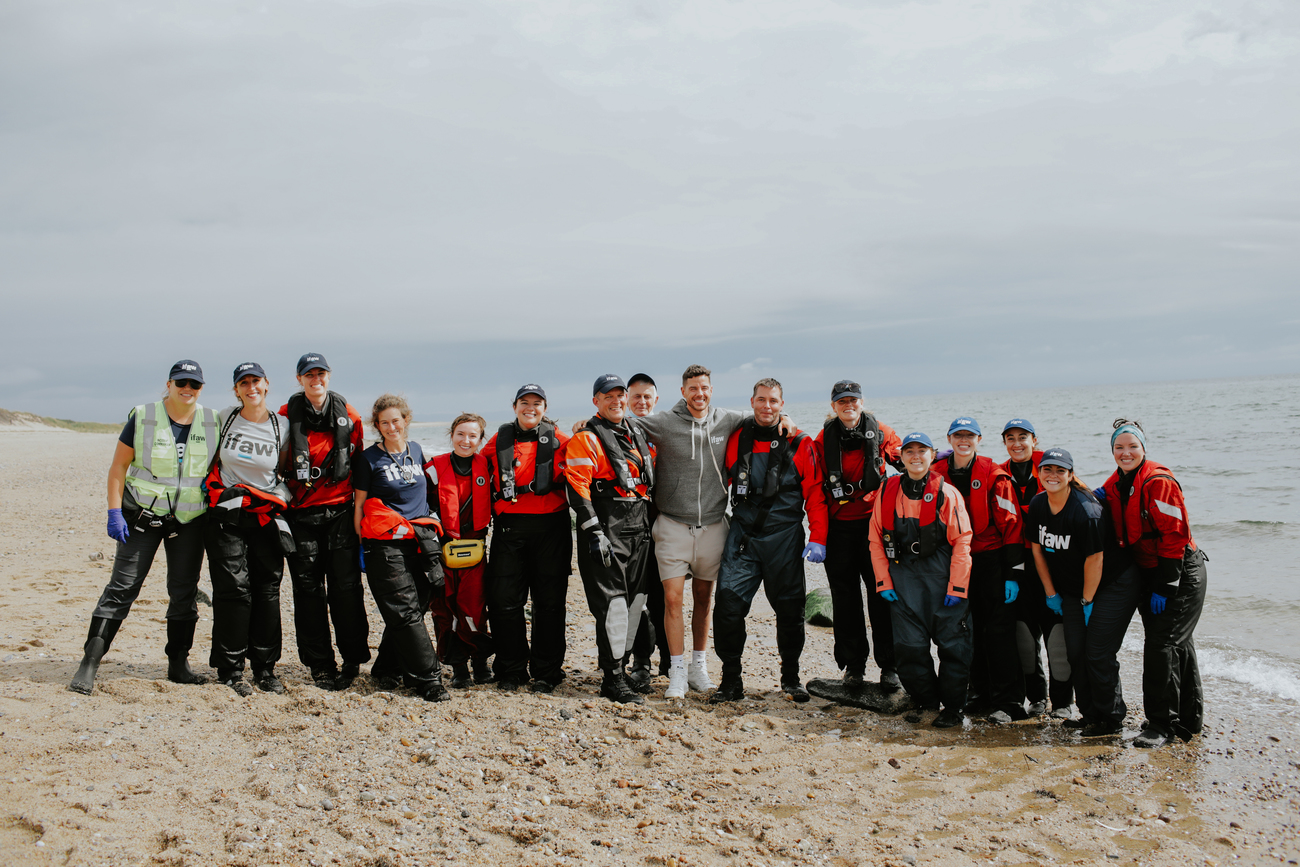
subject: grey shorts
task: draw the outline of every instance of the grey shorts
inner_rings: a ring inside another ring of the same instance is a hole
[[[718,576],[721,560],[729,529],[729,520],[725,518],[713,524],[702,526],[687,525],[661,514],[651,528],[661,580],[684,576],[705,581],[715,581]]]

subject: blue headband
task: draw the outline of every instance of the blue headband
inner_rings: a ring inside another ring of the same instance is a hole
[[[1118,436],[1124,433],[1131,433],[1136,436],[1141,443],[1144,451],[1146,448],[1146,443],[1144,434],[1141,429],[1134,425],[1130,424],[1124,424],[1114,430],[1110,440],[1112,449]]]

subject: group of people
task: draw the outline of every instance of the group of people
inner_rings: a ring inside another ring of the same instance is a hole
[[[748,414],[712,406],[711,371],[693,364],[682,374],[681,399],[668,412],[654,413],[660,395],[651,376],[603,374],[592,386],[595,414],[565,433],[547,416],[547,393],[534,382],[517,389],[513,420],[490,434],[482,416],[464,412],[449,426],[450,451],[429,457],[408,435],[412,410],[399,395],[381,395],[368,418],[379,440],[367,448],[361,414],[329,387],[331,370],[323,354],[307,353],[297,362],[298,391],[275,413],[267,406],[270,384],[260,364],[240,363],[232,373],[236,403],[219,413],[199,405],[204,372],[190,359],[172,366],[162,400],[131,409],[108,475],[108,534],[118,542],[111,578],[93,614],[84,656],[70,688],[86,694],[161,545],[167,554],[167,677],[179,683],[204,683],[191,668],[199,571],[206,552],[212,583],[213,629],[209,662],[219,681],[243,696],[285,690],[274,669],[281,655],[280,586],[288,562],[299,658],[321,689],[346,689],[371,657],[362,574],[385,626],[369,676],[381,688],[404,686],[430,702],[477,683],[550,693],[564,680],[566,600],[574,551],[596,634],[602,696],[616,703],[642,703],[653,687],[655,649],[669,700],[711,691],[710,703],[741,700],[747,615],[761,585],[775,613],[781,692],[798,702],[810,699],[799,672],[804,640],[805,560],[824,563],[834,607],[834,656],[846,691],[862,691],[873,638],[881,690],[905,689],[938,728],[959,725],[967,714],[1003,724],[1050,712],[1086,734],[1117,734],[1126,714],[1116,654],[1135,611],[1144,620],[1144,728],[1135,743],[1150,747],[1200,732],[1204,710],[1193,635],[1206,592],[1205,557],[1192,539],[1180,487],[1168,468],[1147,459],[1145,433],[1138,422],[1117,420],[1110,440],[1117,471],[1095,492],[1079,481],[1066,449],[1039,450],[1035,426],[1023,417],[1006,422],[1001,435],[1010,460],[1000,465],[980,453],[981,426],[970,416],[952,421],[942,454],[922,431],[900,436],[865,408],[860,384],[846,379],[832,386],[828,418],[813,436],[787,417],[780,382],[762,378],[754,386]],[[706,664],[711,610],[721,681],[714,685]],[[688,661],[683,603],[688,578],[693,602]]]

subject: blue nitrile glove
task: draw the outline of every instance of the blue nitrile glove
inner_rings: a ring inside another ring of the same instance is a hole
[[[1004,604],[1011,604],[1017,599],[1019,591],[1019,585],[1017,581],[1011,580],[1005,581],[1005,593]]]
[[[1090,616],[1093,609],[1094,603],[1090,602],[1082,604],[1082,608],[1084,617],[1085,626],[1087,626],[1090,619]]]
[[[893,603],[898,601],[898,596],[895,590],[891,589],[881,590],[880,593],[881,598],[888,602]]]
[[[594,533],[589,545],[589,549],[592,556],[600,558],[604,566],[609,567],[612,562],[612,545],[604,533],[598,530]]]
[[[129,529],[120,508],[108,508],[107,529],[107,533],[109,537],[119,542],[126,542],[129,536]]]
[[[936,463],[946,458],[951,457],[954,453],[954,449],[949,448],[935,454],[934,462]]]
[[[364,546],[359,546],[358,552],[359,566],[362,573],[366,573],[366,567],[364,550]]]
[[[1046,603],[1048,608],[1055,614],[1059,616],[1063,615],[1062,603],[1059,595],[1046,596]]]
[[[809,542],[806,546],[801,556],[813,563],[821,563],[825,560],[826,554],[826,550],[825,546],[814,542]]]
[[[1150,609],[1153,614],[1158,615],[1162,613],[1165,609],[1167,601],[1166,597],[1153,592],[1150,598]]]
[[[1097,499],[1103,502],[1107,500],[1107,495],[1104,486],[1093,490],[1092,492]]]
[[[944,605],[946,607],[953,607],[964,601],[962,597],[955,596],[950,594],[945,596]]]

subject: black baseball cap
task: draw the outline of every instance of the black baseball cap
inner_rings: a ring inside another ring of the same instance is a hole
[[[1041,460],[1039,466],[1057,466],[1072,471],[1073,469],[1073,460],[1071,454],[1066,450],[1059,448],[1055,448],[1045,451]]]
[[[608,373],[598,378],[593,385],[593,395],[606,393],[616,388],[621,388],[625,390],[627,387],[624,381],[616,374]]]
[[[301,376],[313,369],[319,369],[329,372],[331,369],[325,357],[319,353],[307,353],[300,358],[297,364],[297,375]]]
[[[652,377],[645,373],[635,373],[628,381],[628,386],[630,387],[641,382],[647,383],[653,387],[658,388]]]
[[[171,369],[168,378],[170,381],[191,380],[204,384],[205,382],[201,368],[197,362],[187,359],[182,359],[174,364]]]
[[[533,383],[529,383],[520,387],[517,392],[514,402],[516,402],[525,395],[531,394],[540,397],[544,402],[547,401],[547,397],[541,386]]]
[[[848,380],[842,380],[835,383],[832,388],[831,403],[846,397],[862,397],[862,388],[860,384],[854,381]]]
[[[245,362],[236,366],[233,375],[233,381],[236,385],[243,378],[251,375],[261,378],[266,378],[265,372],[260,364],[253,362]]]

